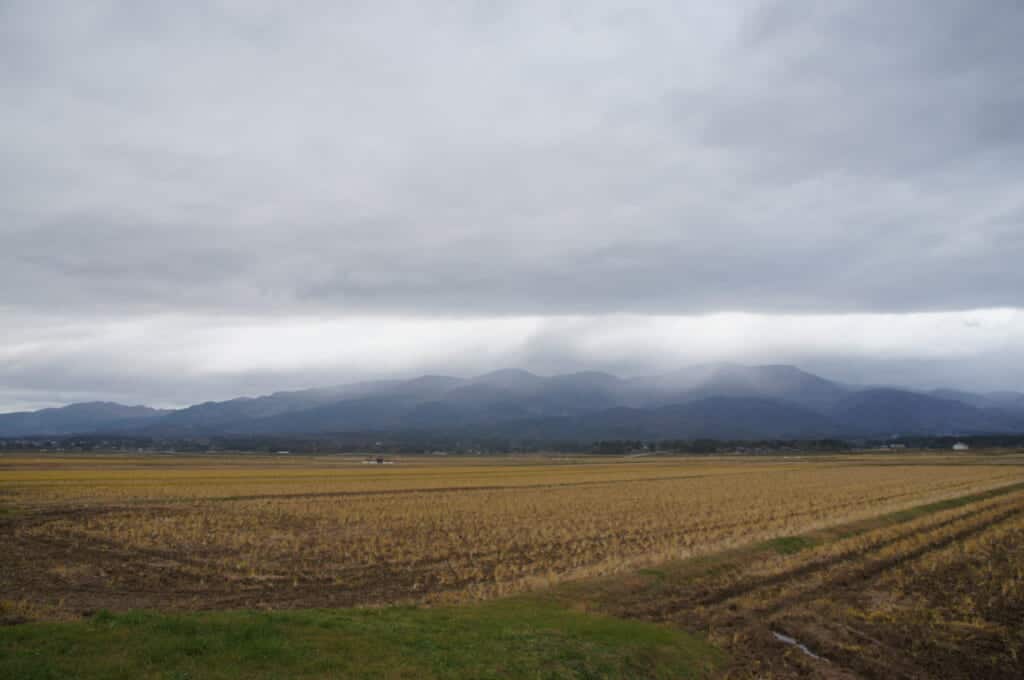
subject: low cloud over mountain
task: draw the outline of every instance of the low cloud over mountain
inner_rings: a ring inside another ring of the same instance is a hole
[[[360,383],[331,388],[276,393],[263,397],[204,403],[174,411],[101,404],[79,404],[60,409],[0,415],[0,436],[33,436],[74,433],[114,433],[172,437],[224,435],[321,435],[347,433],[416,433],[552,440],[727,438],[737,439],[1024,433],[1024,393],[983,394],[949,390],[928,393],[891,388],[863,388],[833,382],[791,366],[701,365],[676,372],[628,379],[597,371],[544,377],[522,370],[501,370],[466,379],[444,376]]]

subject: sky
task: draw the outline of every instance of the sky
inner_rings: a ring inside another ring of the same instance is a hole
[[[548,374],[591,369],[637,376],[705,362],[791,363],[849,383],[1024,390],[1024,5],[1018,0],[769,1],[539,2],[133,2],[0,0],[0,381],[0,412],[97,399],[170,406],[371,378],[436,373],[468,375],[513,365]]]

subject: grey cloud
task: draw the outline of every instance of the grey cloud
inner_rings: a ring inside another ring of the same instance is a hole
[[[491,318],[521,316],[689,315],[726,311],[815,314],[1021,308],[1024,285],[1024,68],[1024,6],[1015,0],[896,0],[883,6],[864,0],[649,3],[627,10],[617,3],[447,3],[443,7],[400,3],[66,2],[39,0],[0,3],[0,326],[8,333],[30,313],[99,325],[177,315],[190,318]],[[28,364],[1,366],[0,387],[35,390],[62,379],[87,393],[101,382],[83,363],[101,370],[117,357],[87,354],[37,356]],[[552,369],[589,363],[562,335],[548,330],[506,360]],[[253,369],[244,376],[210,378],[210,395],[253,379],[252,386],[313,376]],[[177,395],[180,369],[159,365],[145,393]],[[606,357],[597,363],[627,372],[644,368],[627,359]],[[131,387],[131,371],[102,390],[117,395]]]
[[[1018,169],[1024,132],[1017,114],[1022,108],[1019,31],[1024,22],[1024,7],[1010,0],[981,4],[956,1],[914,2],[903,0],[890,3],[882,10],[869,3],[836,2],[816,3],[813,8],[792,3],[772,2],[750,17],[737,57],[748,66],[732,97],[711,116],[710,135],[721,143],[777,157],[771,166],[787,173],[850,172],[902,181],[962,170],[969,162],[989,155],[1003,173]]]
[[[62,308],[83,304],[117,310],[192,309],[278,313],[282,306],[325,312],[424,314],[764,311],[911,310],[1017,305],[1024,280],[1019,272],[1024,144],[1019,37],[1024,21],[1019,2],[900,1],[882,10],[867,2],[706,4],[682,8],[670,2],[625,14],[612,6],[569,12],[542,3],[509,10],[458,4],[434,13],[381,4],[293,8],[205,3],[163,5],[7,3],[4,20],[11,58],[3,74],[5,130],[1,135],[3,303]],[[958,252],[956,245],[966,230],[992,240]],[[970,268],[970,281],[932,274],[949,267]]]

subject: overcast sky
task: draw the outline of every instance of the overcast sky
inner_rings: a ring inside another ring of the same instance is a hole
[[[367,378],[433,372],[465,374],[513,365],[548,373],[590,368],[635,375],[709,361],[794,363],[844,381],[1024,390],[1024,4],[1018,0],[765,1],[569,2],[116,2],[0,1],[0,412],[98,398],[167,405]]]

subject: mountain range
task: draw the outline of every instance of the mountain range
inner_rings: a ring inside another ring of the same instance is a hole
[[[470,378],[428,375],[408,380],[384,380],[203,403],[174,411],[104,402],[90,402],[31,412],[0,414],[0,438],[79,434],[126,434],[163,437],[255,435],[312,435],[357,432],[413,432],[457,436],[488,436],[546,440],[648,439],[753,439],[1024,433],[1024,392],[977,393],[948,389],[927,392],[901,388],[853,386],[835,382],[788,365],[747,366],[732,364],[709,364],[651,376],[625,378],[594,371],[544,377],[520,369],[505,369]]]

